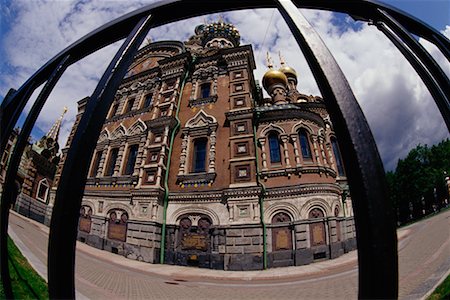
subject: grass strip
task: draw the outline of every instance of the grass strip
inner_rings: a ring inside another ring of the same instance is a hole
[[[43,278],[34,270],[10,238],[8,236],[8,261],[14,297],[17,299],[49,299],[47,284]],[[0,299],[5,299],[5,297],[2,286],[0,284]]]
[[[439,300],[450,299],[450,274],[435,290],[427,299],[428,300]]]

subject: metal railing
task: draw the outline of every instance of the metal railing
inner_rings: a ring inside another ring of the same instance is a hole
[[[38,115],[54,87],[67,67],[94,52],[121,39],[125,40],[101,78],[87,105],[74,136],[72,145],[67,154],[55,200],[49,238],[48,263],[49,294],[51,298],[74,298],[74,275],[75,251],[78,217],[90,160],[114,95],[139,46],[151,28],[176,21],[206,14],[233,10],[263,8],[275,8],[279,10],[300,47],[312,71],[326,104],[341,146],[354,206],[358,251],[359,277],[359,298],[397,298],[398,288],[397,239],[392,205],[388,200],[383,166],[371,131],[346,79],[333,57],[320,38],[297,8],[321,9],[346,13],[357,19],[373,23],[394,43],[415,69],[431,93],[449,129],[450,123],[449,80],[440,67],[412,35],[421,37],[436,45],[446,58],[450,60],[450,41],[435,30],[411,16],[387,5],[368,0],[350,0],[346,1],[326,0],[281,0],[211,1],[199,3],[194,0],[168,0],[147,6],[119,18],[90,33],[62,51],[43,66],[16,91],[11,89],[0,106],[0,153],[4,151],[8,139],[18,119],[34,90],[41,85],[45,84],[27,117],[12,154],[1,197],[0,234],[0,262],[1,276],[6,297],[13,298],[7,259],[7,231],[10,205],[17,195],[14,186],[14,180],[25,144]]]

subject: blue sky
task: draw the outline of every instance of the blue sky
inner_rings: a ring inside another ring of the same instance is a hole
[[[375,136],[386,169],[394,168],[397,160],[418,144],[433,144],[447,137],[448,133],[426,88],[409,65],[376,28],[361,22],[355,22],[344,15],[318,11],[302,10],[305,15],[330,49],[343,70],[364,111]],[[105,23],[153,1],[97,0],[0,0],[0,56],[5,59],[0,60],[0,101],[11,86],[17,88],[43,64],[65,47]],[[300,75],[298,88],[303,93],[317,95],[319,91],[310,71],[296,44],[278,12],[269,9],[226,13],[225,20],[233,23],[240,30],[242,44],[252,44],[257,65],[254,75],[259,80],[265,72],[265,55],[268,50],[278,65],[278,51],[282,52],[287,61]],[[116,43],[70,67],[57,85],[37,122],[33,135],[36,139],[48,130],[61,113],[64,106],[69,106],[60,136],[60,144],[64,145],[76,114],[76,101],[90,94],[118,45]],[[450,36],[450,0],[423,0],[417,1],[396,0],[384,2],[401,9],[422,20],[438,30]],[[194,27],[204,21],[202,16],[152,30],[149,35],[154,41],[171,39],[184,40],[193,34]],[[446,72],[450,74],[449,63],[438,55],[436,50],[425,42],[421,41],[443,66]],[[218,20],[218,14],[205,17],[209,21]]]

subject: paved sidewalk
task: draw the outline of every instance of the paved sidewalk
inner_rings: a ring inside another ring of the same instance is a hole
[[[343,267],[347,271],[351,270],[356,271],[357,265],[357,251],[352,251],[338,258],[331,260],[326,260],[308,265],[253,271],[230,271],[203,269],[189,267],[159,264],[152,264],[128,259],[123,256],[100,250],[77,241],[77,250],[98,259],[121,266],[125,266],[137,271],[153,273],[152,274],[170,277],[185,277],[211,280],[221,280],[219,279],[246,281],[261,280],[272,280],[283,279],[288,280],[294,278],[298,279],[302,277],[308,278],[325,275],[323,273],[332,274],[334,270],[342,271]],[[41,276],[45,278],[47,274],[46,265],[39,261],[35,256],[28,248],[20,247],[21,250]],[[49,233],[49,227],[30,219],[26,219],[41,231],[47,234]],[[16,244],[23,245],[23,243],[11,229],[8,230]],[[11,213],[21,218],[25,218],[12,210]]]
[[[356,299],[358,288],[357,252],[353,251],[333,260],[328,260],[304,266],[271,269],[262,271],[223,271],[166,265],[150,264],[128,259],[122,256],[103,251],[78,242],[76,257],[76,278],[77,298],[86,299],[178,299],[252,299]],[[424,299],[450,270],[450,209],[430,218],[403,228],[398,231],[399,244],[398,248],[399,258],[399,299]],[[10,216],[10,233],[16,244],[24,246],[21,250],[38,271],[46,273],[47,243],[49,228],[12,212]]]

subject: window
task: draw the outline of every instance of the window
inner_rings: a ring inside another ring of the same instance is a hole
[[[133,145],[129,147],[126,165],[124,175],[131,175],[134,171],[136,160],[138,152],[138,145]]]
[[[301,129],[299,132],[299,137],[302,155],[304,159],[312,159],[312,156],[308,140],[308,135],[306,131],[307,130]]]
[[[102,151],[97,151],[95,154],[94,160],[93,162],[91,171],[90,176],[92,177],[96,177],[98,171],[101,158],[102,154]]]
[[[154,184],[156,181],[156,172],[152,170],[153,171],[147,171],[146,176],[146,182],[152,184]]]
[[[242,71],[238,71],[240,72],[235,72],[234,75],[234,79],[237,79],[242,77],[243,76]]]
[[[111,118],[115,116],[117,112],[119,106],[119,102],[118,104],[117,102],[113,104],[110,111],[109,118]]]
[[[240,98],[235,98],[234,101],[234,106],[237,107],[241,107],[245,105],[245,98],[243,97],[238,97]]]
[[[205,172],[206,168],[206,153],[207,139],[205,138],[199,138],[201,139],[196,139],[194,142],[193,165],[193,172],[197,173],[200,172]]]
[[[250,166],[248,165],[244,165],[242,166],[236,166],[235,169],[235,177],[236,181],[249,181],[250,179]]]
[[[37,198],[42,201],[46,201],[49,187],[47,180],[45,178],[39,182],[37,194]]]
[[[345,176],[345,173],[341,156],[338,144],[336,139],[335,138],[331,138],[332,147],[338,173],[339,176]]]
[[[247,124],[246,122],[242,122],[240,123],[236,123],[234,127],[235,134],[244,134],[248,132],[247,128]]]
[[[126,105],[124,113],[127,113],[131,111],[133,107],[135,99],[133,98],[132,98],[128,100]]]
[[[237,143],[235,147],[235,151],[236,155],[247,155],[248,153],[248,143],[246,142],[242,143]]]
[[[238,84],[234,86],[234,91],[236,92],[243,91],[244,89],[244,88],[243,84]]]
[[[209,83],[203,83],[202,85],[201,83],[200,90],[200,94],[201,98],[208,98],[210,95],[211,84]]]
[[[150,107],[152,105],[153,95],[154,94],[147,94],[145,97],[144,108]]]
[[[281,156],[279,143],[278,136],[275,132],[271,132],[273,133],[270,133],[268,139],[269,139],[269,143],[270,157],[271,163],[280,163],[281,161]]]
[[[149,161],[154,163],[155,162],[159,161],[158,160],[158,152],[151,152],[149,156]]]
[[[155,135],[154,139],[154,143],[160,143],[162,140],[162,136],[160,135]]]
[[[115,148],[110,151],[110,153],[109,158],[105,174],[105,176],[111,176],[114,174],[114,170],[116,163],[118,155],[118,148]]]

